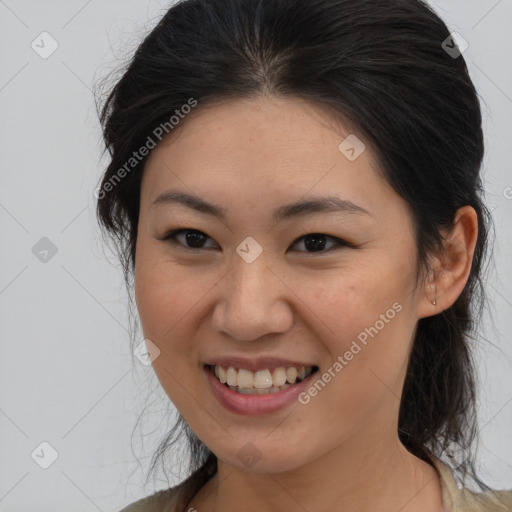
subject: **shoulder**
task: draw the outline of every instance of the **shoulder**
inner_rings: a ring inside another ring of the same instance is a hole
[[[512,490],[506,491],[488,491],[484,493],[475,493],[465,489],[459,492],[458,498],[455,502],[455,511],[480,512],[508,512],[512,511]]]
[[[443,493],[443,500],[451,512],[512,512],[512,490],[489,491],[480,493],[471,491],[465,488],[459,488],[451,471],[448,467],[438,459],[431,457],[439,474]]]
[[[180,492],[182,486],[179,485],[174,487],[156,492],[153,494],[130,504],[121,510],[120,512],[176,512],[176,505]]]

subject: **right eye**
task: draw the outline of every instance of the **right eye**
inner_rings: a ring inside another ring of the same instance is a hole
[[[198,230],[183,228],[173,230],[166,234],[162,240],[168,241],[172,244],[178,244],[187,250],[197,250],[204,249],[204,247],[200,247],[201,243],[203,243],[205,239],[211,238],[204,233]],[[186,245],[187,243],[192,244],[192,247]],[[181,237],[182,242],[180,242],[178,237]]]

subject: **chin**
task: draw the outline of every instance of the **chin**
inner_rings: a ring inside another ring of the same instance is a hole
[[[236,437],[237,440],[235,449],[233,452],[233,446],[225,447],[218,451],[214,451],[220,461],[235,467],[240,470],[257,474],[263,474],[267,473],[276,474],[294,470],[302,466],[308,462],[308,454],[304,452],[304,447],[299,444],[295,447],[293,443],[283,446],[281,441],[280,446],[275,446],[274,443],[265,442],[263,439],[259,442],[248,437],[246,441],[242,441],[240,437]]]

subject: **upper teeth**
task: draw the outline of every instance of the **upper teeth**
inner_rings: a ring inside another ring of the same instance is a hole
[[[246,369],[237,369],[233,367],[223,367],[215,364],[214,373],[221,383],[226,383],[230,386],[237,386],[240,388],[256,388],[263,389],[282,386],[287,383],[294,384],[298,378],[302,380],[313,371],[313,366],[296,368],[292,367],[286,368],[282,367],[278,367],[272,370],[268,369],[259,370],[254,372]]]

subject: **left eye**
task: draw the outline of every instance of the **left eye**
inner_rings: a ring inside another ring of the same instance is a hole
[[[202,245],[206,239],[213,240],[207,235],[200,231],[192,229],[177,229],[168,233],[162,240],[169,241],[172,243],[176,243],[190,250],[196,250],[205,249]],[[325,242],[328,238],[332,241],[334,246],[352,246],[354,245],[336,237],[331,236],[319,233],[312,233],[303,236],[296,240],[292,246],[304,241],[306,249],[313,249],[313,251],[298,251],[301,252],[329,252],[333,247],[325,251]],[[185,243],[181,243],[177,237],[183,237]],[[192,245],[192,247],[187,245],[187,243]]]

